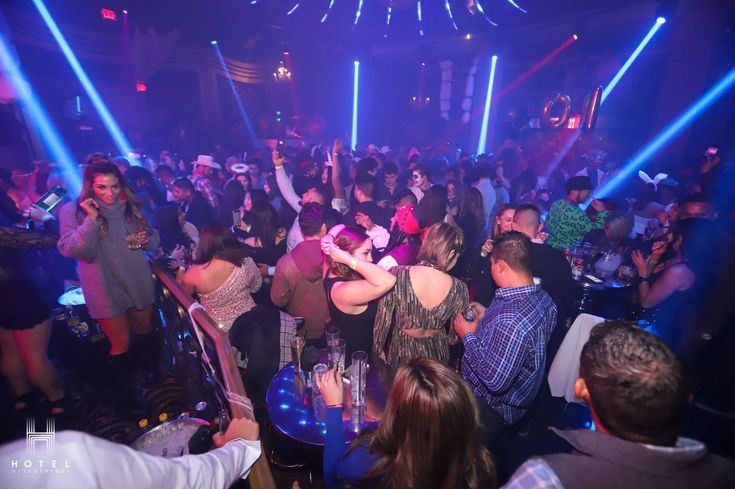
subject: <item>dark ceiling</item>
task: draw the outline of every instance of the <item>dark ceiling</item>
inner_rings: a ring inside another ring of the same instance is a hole
[[[417,14],[417,0],[46,0],[47,7],[60,22],[100,29],[115,29],[114,23],[101,21],[100,8],[108,8],[116,11],[121,18],[123,9],[128,10],[129,24],[146,30],[151,27],[161,34],[175,30],[181,31],[183,43],[199,44],[216,38],[225,53],[243,59],[258,60],[260,51],[280,50],[293,44],[318,43],[367,46],[377,44],[414,43],[434,43],[461,39],[469,33],[472,37],[508,43],[530,42],[563,25],[567,36],[570,30],[581,31],[593,24],[595,33],[608,17],[614,23],[635,22],[639,16],[619,13],[645,9],[647,16],[663,2],[671,11],[676,0],[515,0],[527,13],[522,12],[511,4],[511,0],[448,0],[458,29],[454,30],[443,0],[421,0],[423,21],[421,25],[424,35],[420,35]],[[7,4],[19,8],[34,10],[32,2],[25,0],[9,0]],[[387,4],[394,5],[390,26],[386,28]],[[359,22],[354,26],[355,15],[360,1],[364,4]],[[478,1],[489,19],[497,23],[497,27],[491,25],[474,4]],[[325,23],[320,22],[331,1],[334,5]],[[300,6],[290,15],[286,15],[296,4]]]

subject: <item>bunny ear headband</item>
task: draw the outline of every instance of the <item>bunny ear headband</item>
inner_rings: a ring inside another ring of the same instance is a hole
[[[655,189],[657,190],[657,187],[660,182],[668,177],[668,175],[664,173],[660,173],[656,175],[653,179],[645,172],[641,170],[638,173],[639,178],[646,184],[653,184]]]

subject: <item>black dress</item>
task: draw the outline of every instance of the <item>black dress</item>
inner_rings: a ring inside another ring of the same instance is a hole
[[[333,302],[331,296],[331,291],[334,284],[338,282],[349,281],[340,277],[324,278],[324,285],[326,293],[328,306],[331,318],[331,323],[340,328],[340,337],[346,341],[346,350],[345,365],[351,364],[351,356],[354,351],[363,351],[369,354],[372,352],[374,323],[377,311],[378,301],[374,300],[369,302],[366,310],[361,313],[356,315],[345,313],[338,309]]]
[[[55,303],[54,299],[60,290],[54,290],[56,284],[37,251],[55,247],[59,235],[53,231],[41,233],[12,227],[0,227],[0,295],[4,304],[0,328],[11,330],[29,329],[49,318]]]

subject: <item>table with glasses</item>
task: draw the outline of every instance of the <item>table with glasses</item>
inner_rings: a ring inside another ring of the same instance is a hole
[[[312,380],[310,371],[296,372],[294,363],[289,363],[276,374],[267,391],[266,404],[271,423],[282,433],[292,439],[307,445],[324,446],[326,437],[326,407],[321,397],[312,395],[312,389],[317,389]],[[343,426],[346,442],[351,443],[363,429],[372,429],[376,428],[384,410],[393,376],[388,366],[380,360],[371,360],[366,376],[365,401],[363,407],[352,406],[351,385],[343,376],[344,402]],[[320,352],[320,362],[327,364],[328,351],[324,350]]]

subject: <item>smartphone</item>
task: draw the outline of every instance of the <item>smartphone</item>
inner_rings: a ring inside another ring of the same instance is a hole
[[[236,209],[232,211],[232,221],[234,229],[238,229],[239,226],[242,220],[242,217],[239,209]]]
[[[276,150],[279,157],[284,157],[285,155],[285,141],[280,139],[277,141]]]
[[[46,211],[50,211],[66,196],[68,192],[63,188],[59,186],[56,186],[44,194],[36,203],[36,205]]]

